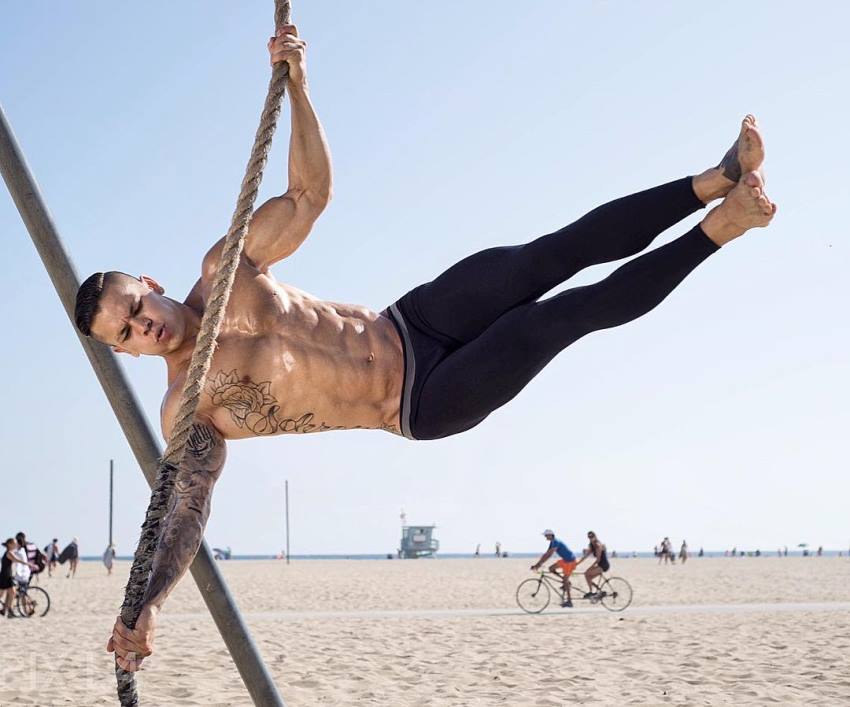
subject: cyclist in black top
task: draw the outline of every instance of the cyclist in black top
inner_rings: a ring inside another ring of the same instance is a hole
[[[589,567],[585,570],[585,579],[588,585],[588,591],[583,598],[590,598],[593,594],[596,588],[593,583],[594,578],[609,570],[610,566],[608,559],[606,546],[599,540],[593,531],[588,531],[587,535],[589,542],[588,547],[583,550],[582,556],[579,562],[583,561],[589,557],[594,557],[593,561]]]

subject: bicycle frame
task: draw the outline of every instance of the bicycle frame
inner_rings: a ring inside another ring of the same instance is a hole
[[[566,599],[566,593],[563,587],[563,575],[557,572],[548,570],[537,570],[537,573],[540,577],[541,581],[546,583],[556,594],[562,602]],[[568,580],[571,587],[579,591],[579,595],[575,598],[584,600],[583,592],[574,584],[570,580],[576,576],[585,576],[585,571],[571,573]],[[602,573],[596,576],[596,581],[593,581],[594,589],[598,592],[601,585],[606,581],[606,574]],[[554,578],[558,579],[557,583]]]

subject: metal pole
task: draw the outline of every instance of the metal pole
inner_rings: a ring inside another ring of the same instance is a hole
[[[109,540],[108,546],[112,546],[113,542],[113,491],[114,485],[113,481],[114,469],[114,461],[110,458],[109,479],[109,534],[108,532]]]
[[[68,316],[73,321],[73,309],[79,282],[73,267],[3,111],[0,106],[0,172],[40,255]],[[255,705],[286,707],[274,683],[204,540],[190,568],[192,575],[223,638]],[[82,336],[76,332],[136,458],[149,484],[153,484],[161,451],[157,440],[112,351],[106,346]]]
[[[286,565],[290,564],[290,534],[289,511],[289,493],[288,480],[285,480],[285,513],[286,535]]]

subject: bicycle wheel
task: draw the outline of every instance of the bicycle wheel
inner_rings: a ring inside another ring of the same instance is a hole
[[[516,598],[519,607],[528,613],[534,614],[542,612],[549,605],[551,592],[547,584],[542,579],[530,578],[520,583],[517,589]]]
[[[598,595],[601,603],[608,611],[621,611],[628,607],[632,600],[632,589],[628,582],[624,579],[619,577],[609,577],[601,583]]]
[[[17,603],[19,615],[28,618],[34,616],[42,617],[49,611],[50,605],[50,600],[49,596],[45,590],[39,587],[30,586],[25,593],[19,591]]]

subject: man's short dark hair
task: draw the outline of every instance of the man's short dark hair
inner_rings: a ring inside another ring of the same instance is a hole
[[[109,271],[107,272],[98,272],[91,275],[81,284],[76,295],[75,310],[75,322],[78,329],[84,336],[90,337],[92,323],[99,309],[100,301],[105,287],[117,275],[131,276],[119,271]]]

